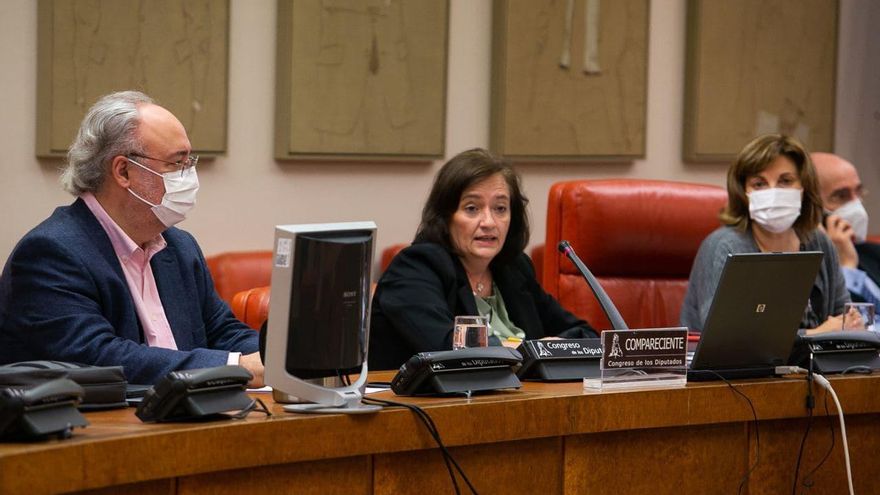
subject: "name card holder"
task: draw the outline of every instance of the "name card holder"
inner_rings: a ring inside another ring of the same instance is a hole
[[[599,338],[583,338],[577,339],[529,340],[522,342],[518,349],[523,356],[523,363],[516,375],[521,379],[526,380],[555,381],[579,381],[587,377],[596,378],[600,376],[599,363],[602,353],[602,346]]]
[[[584,378],[583,385],[585,390],[607,390],[637,388],[660,388],[683,387],[687,380],[687,328],[663,328],[659,329],[615,330],[603,331],[601,335],[602,353],[600,360],[600,378]]]

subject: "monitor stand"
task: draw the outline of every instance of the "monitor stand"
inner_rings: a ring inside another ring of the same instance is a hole
[[[309,404],[293,404],[284,406],[283,409],[288,412],[307,414],[366,414],[375,413],[382,409],[382,406],[376,405],[364,404],[359,400],[347,403],[343,406],[329,406],[322,404],[311,403]]]
[[[361,403],[362,395],[361,390],[365,387],[367,380],[368,364],[365,360],[357,381],[349,386],[337,387],[333,385],[342,383],[336,377],[328,382],[321,379],[313,380],[305,380],[291,375],[291,390],[273,390],[273,395],[281,394],[305,403],[292,404],[282,407],[287,412],[314,414],[360,414],[375,413],[382,409],[382,406]]]

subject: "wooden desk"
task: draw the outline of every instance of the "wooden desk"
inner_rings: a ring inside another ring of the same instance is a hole
[[[452,492],[447,472],[429,434],[409,411],[395,409],[368,416],[303,416],[284,412],[272,402],[273,418],[254,413],[245,420],[187,424],[141,424],[130,409],[87,414],[92,426],[76,431],[72,439],[34,444],[0,444],[0,494],[88,491],[92,493],[187,494],[293,493],[302,494],[427,494]],[[724,384],[693,384],[680,389],[585,393],[579,383],[557,384],[526,383],[522,390],[465,398],[404,399],[426,407],[452,451],[481,493],[699,494],[734,493],[755,454],[756,437],[748,404]],[[759,416],[760,460],[743,494],[790,494],[798,448],[806,425],[804,405],[805,384],[802,378],[739,382],[735,387],[750,398]],[[832,378],[845,411],[856,492],[860,494],[880,493],[880,375]],[[847,492],[838,423],[832,415],[837,438],[832,455],[814,475],[815,485],[810,494],[839,494]],[[818,390],[816,414],[800,473],[813,469],[830,444],[829,422],[823,409],[824,391]],[[386,391],[378,397],[394,397]]]

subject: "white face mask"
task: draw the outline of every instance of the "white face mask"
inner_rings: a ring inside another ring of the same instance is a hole
[[[771,188],[748,192],[750,217],[763,228],[774,233],[782,233],[791,227],[800,215],[803,189],[783,188]]]
[[[860,199],[857,198],[844,204],[831,213],[836,215],[846,221],[852,226],[854,234],[854,239],[856,243],[860,243],[865,242],[868,229],[868,215]]]
[[[164,184],[165,191],[161,204],[154,204],[135,193],[129,187],[128,191],[137,198],[152,207],[152,211],[163,225],[170,227],[184,220],[187,214],[195,205],[197,192],[199,188],[199,183],[195,167],[186,168],[183,172],[177,171],[168,172],[163,174],[156,172],[133,160],[127,160],[155,175],[162,177]]]

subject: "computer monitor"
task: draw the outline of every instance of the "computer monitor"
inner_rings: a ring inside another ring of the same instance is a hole
[[[361,404],[361,390],[366,383],[372,260],[374,255],[376,226],[373,222],[286,225],[276,226],[271,283],[271,292],[265,354],[265,382],[277,392],[291,395],[311,403],[285,406],[286,410],[296,412],[368,412],[378,408]],[[359,372],[358,381],[346,386],[330,387],[320,384],[322,378],[341,377]]]

